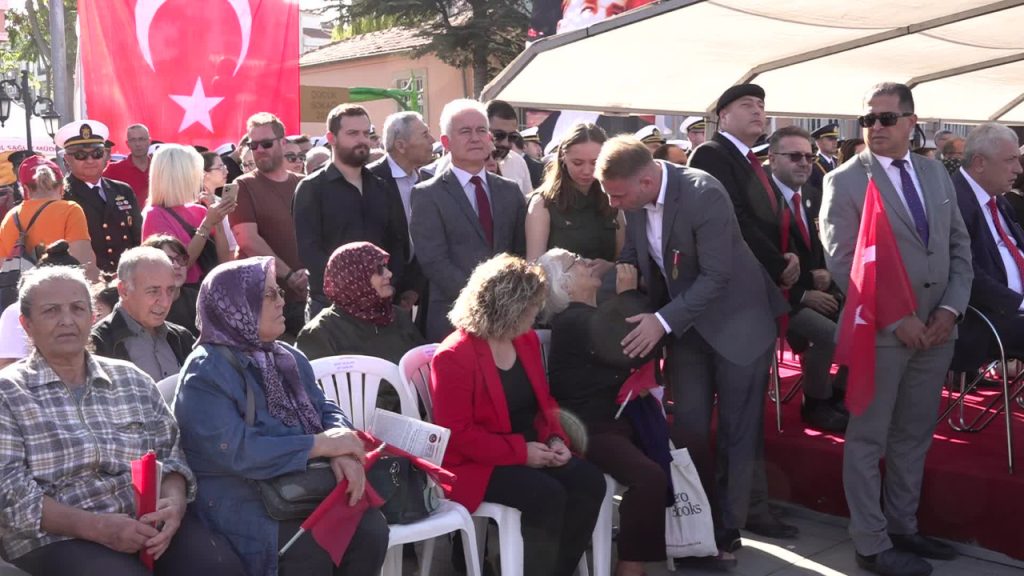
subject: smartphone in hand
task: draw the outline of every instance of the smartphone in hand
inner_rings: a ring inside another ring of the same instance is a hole
[[[239,184],[235,183],[228,183],[223,186],[221,196],[221,202],[232,202],[237,201],[238,189]]]

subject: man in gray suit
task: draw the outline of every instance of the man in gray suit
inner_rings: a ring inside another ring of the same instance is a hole
[[[923,575],[931,573],[931,565],[920,557],[947,559],[956,555],[950,546],[919,534],[916,520],[925,456],[930,444],[945,375],[952,357],[955,323],[967,308],[973,274],[969,237],[958,208],[956,194],[946,170],[939,162],[909,153],[909,144],[916,122],[912,92],[905,84],[885,83],[872,87],[865,100],[865,115],[859,118],[867,150],[825,177],[819,228],[829,270],[842,291],[847,292],[869,175],[875,180],[916,298],[917,311],[893,325],[879,328],[876,340],[875,396],[863,414],[852,416],[845,436],[843,475],[845,492],[851,515],[850,530],[860,566],[875,573],[890,575]],[[886,474],[883,482],[878,462],[885,457]]]
[[[432,178],[415,186],[412,192],[412,211],[410,231],[420,265],[429,282],[429,303],[427,317],[426,336],[429,341],[441,342],[452,330],[446,314],[476,265],[502,252],[525,255],[525,200],[516,182],[485,172],[484,166],[492,147],[486,110],[482,104],[474,100],[460,99],[447,104],[441,114],[441,142],[450,154],[450,162]]]
[[[739,539],[739,529],[747,524],[752,484],[763,482],[763,406],[771,357],[777,332],[775,318],[788,310],[788,305],[744,241],[729,196],[718,181],[705,172],[654,160],[648,148],[638,139],[626,135],[605,142],[595,169],[612,206],[626,210],[626,241],[619,260],[619,274],[630,276],[637,272],[644,279],[653,312],[628,318],[638,325],[622,342],[624,352],[631,357],[647,355],[668,334],[668,374],[675,403],[672,437],[677,447],[688,447],[711,503],[719,549],[731,553]],[[710,439],[711,415],[716,391],[718,396],[718,466],[721,470],[717,484]]]

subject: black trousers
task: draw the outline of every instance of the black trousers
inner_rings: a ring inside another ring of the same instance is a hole
[[[94,542],[77,539],[71,539],[53,543],[36,549],[10,562],[18,568],[35,576],[62,576],[72,574],[79,576],[150,576],[149,572],[139,560],[139,555],[118,552]],[[211,531],[189,511],[184,517],[182,523],[165,552],[155,563],[154,572],[155,576],[192,576],[202,574],[215,574],[219,576],[245,576],[244,568],[227,540]]]
[[[574,457],[563,467],[535,469],[524,466],[499,466],[494,469],[484,495],[486,501],[509,506],[521,510],[521,526],[524,543],[524,574],[531,576],[571,576],[591,538],[605,491],[605,483],[602,473],[592,464]]]
[[[666,501],[670,479],[660,465],[649,458],[634,442],[634,431],[629,421],[624,418],[610,423],[591,426],[586,458],[627,488],[619,508],[620,528],[617,540],[619,560],[644,562],[663,561],[666,557],[665,530],[665,517]]]
[[[374,576],[380,573],[387,552],[389,533],[387,522],[378,510],[368,510],[364,515],[352,538],[339,566],[335,567],[328,553],[319,546],[309,533],[303,534],[279,561],[278,566],[278,576]],[[279,549],[299,530],[302,520],[282,522],[279,525]]]

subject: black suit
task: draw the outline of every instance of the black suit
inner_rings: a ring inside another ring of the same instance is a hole
[[[136,197],[131,187],[126,183],[102,177],[99,182],[106,199],[84,182],[73,175],[68,175],[65,182],[64,199],[75,202],[81,206],[85,214],[92,247],[95,254],[97,267],[104,272],[116,272],[119,259],[123,251],[141,244],[142,218]]]
[[[1024,296],[1010,289],[1007,283],[1007,271],[1003,263],[996,241],[989,227],[983,210],[989,210],[980,206],[973,189],[958,169],[952,176],[960,211],[971,239],[971,250],[974,275],[971,288],[970,304],[982,312],[993,322],[1005,346],[1018,353],[1024,352],[1024,318],[1019,310]],[[965,368],[978,365],[991,353],[994,340],[990,339],[988,329],[979,323],[974,316],[969,315],[959,330],[959,338],[956,343],[956,368]],[[1004,197],[998,196],[997,206],[1007,227],[1006,231],[1017,244],[1018,249],[1024,249],[1024,233],[1015,216],[1012,208]]]
[[[819,152],[816,156],[814,164],[812,166],[812,171],[808,183],[810,185],[818,190],[822,190],[824,175],[833,170],[839,165],[838,159],[830,156],[826,157]]]
[[[293,209],[299,256],[303,264],[308,269],[310,295],[325,303],[323,292],[323,275],[327,261],[334,250],[347,243],[359,241],[371,242],[391,254],[388,266],[394,277],[393,282],[397,287],[402,281],[409,239],[401,200],[398,193],[365,168],[362,172],[362,191],[349,183],[333,163],[329,163],[326,167],[313,173],[301,181],[296,189]]]
[[[783,200],[774,189],[767,192],[745,156],[721,133],[716,133],[713,137],[695,150],[689,160],[689,166],[709,173],[721,182],[731,198],[744,240],[775,283],[780,285],[782,273],[787,266],[781,248],[781,227],[778,213],[772,210],[769,194],[774,195],[779,210],[783,205]]]
[[[418,296],[419,311],[416,318],[416,324],[421,333],[425,332],[425,325],[428,282],[415,255],[413,245],[408,241],[405,252],[401,256],[406,263],[401,280],[396,285],[396,300],[406,291],[414,291]],[[398,185],[393,175],[387,155],[367,166],[368,170],[382,180],[403,203],[402,221],[405,226],[405,231],[408,236],[408,222],[405,216],[407,208],[404,204]]]

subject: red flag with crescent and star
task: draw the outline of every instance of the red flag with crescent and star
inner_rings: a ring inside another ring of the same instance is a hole
[[[835,358],[836,363],[848,367],[846,402],[851,414],[861,415],[873,400],[875,389],[875,367],[876,336],[879,329],[889,326],[915,312],[917,305],[891,226],[874,179],[869,179],[853,262],[851,267],[849,287],[839,326],[839,335]]]
[[[117,151],[128,152],[124,141],[127,126],[138,122],[147,125],[153,140],[205,146],[212,149],[226,142],[237,142],[245,130],[245,122],[250,115],[263,111],[277,115],[291,132],[299,131],[299,17],[298,0],[79,0],[80,52],[85,100],[85,116],[107,124]]]

